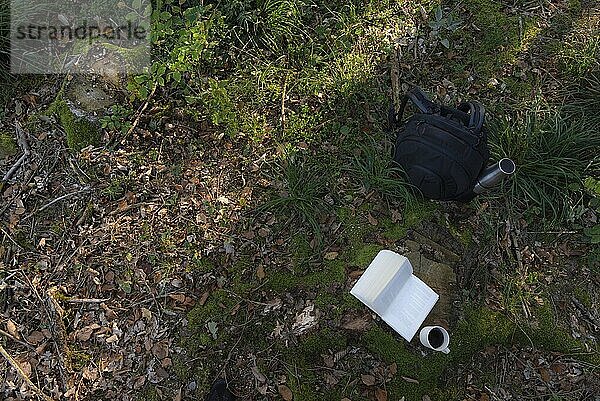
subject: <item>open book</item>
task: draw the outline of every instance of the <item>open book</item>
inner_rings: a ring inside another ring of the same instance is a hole
[[[438,294],[413,274],[412,266],[406,257],[388,250],[381,250],[351,290],[351,294],[357,298],[376,313],[407,341],[411,340],[439,298]]]

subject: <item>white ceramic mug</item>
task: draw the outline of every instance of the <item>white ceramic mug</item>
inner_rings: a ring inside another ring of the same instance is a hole
[[[440,351],[446,354],[448,354],[450,351],[448,347],[450,339],[447,330],[440,326],[427,326],[420,330],[420,340],[423,345],[427,347],[436,351]],[[442,338],[442,341],[439,345],[435,343],[431,345],[431,340],[435,340],[435,338],[430,338],[430,334],[434,335],[439,332]]]

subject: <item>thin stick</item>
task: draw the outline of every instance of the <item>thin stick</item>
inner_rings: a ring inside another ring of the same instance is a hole
[[[65,302],[72,303],[100,303],[108,301],[111,298],[98,299],[92,298],[88,298],[90,299],[70,299]]]
[[[44,394],[29,378],[25,373],[17,362],[17,361],[12,358],[0,344],[0,353],[9,363],[17,372],[18,374],[35,393],[40,397],[46,401],[53,401],[52,398]]]
[[[287,82],[289,75],[286,75],[284,82],[282,91],[281,108],[281,120],[282,134],[285,130],[286,119],[285,112],[285,98],[287,94],[286,92],[287,90]]]
[[[24,221],[28,219],[37,213],[41,212],[45,210],[55,204],[63,200],[79,194],[84,193],[90,191],[91,187],[87,186],[80,190],[70,193],[61,196],[55,199],[43,206],[39,209],[31,213],[24,217],[21,221]]]
[[[18,171],[21,166],[29,156],[31,152],[27,143],[24,132],[18,121],[15,121],[15,128],[17,135],[17,142],[23,152],[23,154],[17,161],[8,171],[3,177],[2,181],[6,182]]]
[[[1,334],[22,345],[30,349],[31,350],[35,350],[35,348],[28,344],[16,338],[12,335],[9,333],[5,331],[0,329],[0,334]]]
[[[149,95],[146,99],[143,105],[137,114],[136,118],[133,123],[132,125],[124,136],[121,140],[121,144],[124,144],[125,140],[131,135],[139,123],[141,118],[141,117],[147,108],[149,104],[149,102],[155,93],[158,86],[159,85],[155,84],[150,94]]]

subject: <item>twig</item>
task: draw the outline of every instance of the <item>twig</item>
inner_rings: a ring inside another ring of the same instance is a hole
[[[285,112],[285,99],[287,92],[287,84],[288,76],[290,75],[286,75],[283,86],[282,90],[281,109],[281,126],[282,134],[285,130],[285,125],[286,121]]]
[[[35,350],[35,348],[28,344],[16,338],[12,335],[9,333],[5,331],[0,329],[0,334],[4,335],[5,337],[9,338],[14,341],[30,349],[31,350]]]
[[[572,303],[577,307],[584,316],[586,318],[594,325],[599,328],[600,328],[600,324],[587,308],[575,297],[571,298]]]
[[[21,249],[25,249],[13,239],[2,227],[0,227],[0,231],[15,245],[19,248]]]
[[[37,213],[41,212],[45,210],[55,204],[61,201],[76,195],[87,192],[91,190],[91,187],[87,186],[77,191],[63,195],[55,199],[38,209],[38,210],[34,211],[23,218],[21,221],[24,221],[28,219]]]
[[[66,300],[66,302],[71,303],[101,303],[110,300],[110,298],[98,299],[94,298],[91,298],[87,299],[72,299]]]
[[[89,191],[92,188],[88,186],[89,187],[84,187],[83,189],[67,194],[61,196],[48,203],[36,211],[39,212],[43,211],[56,203],[73,196],[82,193]]]
[[[128,130],[126,134],[123,137],[119,143],[124,144],[125,140],[131,135],[139,123],[142,115],[145,111],[147,108],[149,104],[149,102],[155,93],[158,87],[158,84],[155,84],[151,92],[146,99],[143,105],[139,110],[136,117],[132,125]]]
[[[17,372],[18,374],[37,395],[46,401],[53,401],[52,398],[44,394],[29,378],[25,373],[17,362],[17,361],[13,359],[0,344],[0,353],[9,363]]]
[[[15,174],[31,153],[25,137],[25,134],[18,121],[15,121],[15,127],[17,135],[17,142],[23,152],[23,154],[17,161],[8,171],[3,177],[2,181],[6,182],[11,179],[14,174]]]

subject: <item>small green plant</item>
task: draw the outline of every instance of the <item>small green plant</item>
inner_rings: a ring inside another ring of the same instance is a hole
[[[372,139],[366,144],[359,146],[359,152],[352,161],[351,165],[347,168],[349,172],[359,184],[358,190],[366,192],[374,190],[380,193],[384,196],[403,200],[407,200],[413,198],[413,188],[405,179],[404,173],[400,167],[392,163],[389,156],[392,154],[392,143],[386,142],[379,144]]]
[[[450,48],[450,42],[447,36],[452,34],[460,28],[462,21],[450,13],[445,16],[441,6],[438,6],[434,11],[434,20],[429,22],[429,26],[432,30],[429,35],[434,38],[446,48]]]
[[[551,221],[557,222],[567,220],[574,205],[575,194],[583,185],[583,180],[589,172],[597,168],[599,163],[598,152],[600,145],[600,131],[590,129],[577,120],[567,117],[557,109],[535,111],[527,111],[518,116],[505,116],[496,119],[491,125],[490,147],[494,159],[509,157],[513,159],[518,167],[515,176],[506,183],[510,186],[511,196],[525,209]]]
[[[320,237],[321,233],[319,220],[330,207],[325,198],[327,191],[327,173],[316,164],[311,164],[302,157],[294,153],[286,155],[277,165],[283,176],[275,178],[279,185],[279,190],[276,196],[261,206],[258,210],[274,210],[288,216],[288,223],[298,223],[306,225],[315,234]]]
[[[132,125],[130,121],[128,120],[133,113],[133,109],[119,105],[113,105],[111,108],[110,113],[100,119],[100,123],[102,128],[113,131],[119,131],[123,133],[126,133]]]

